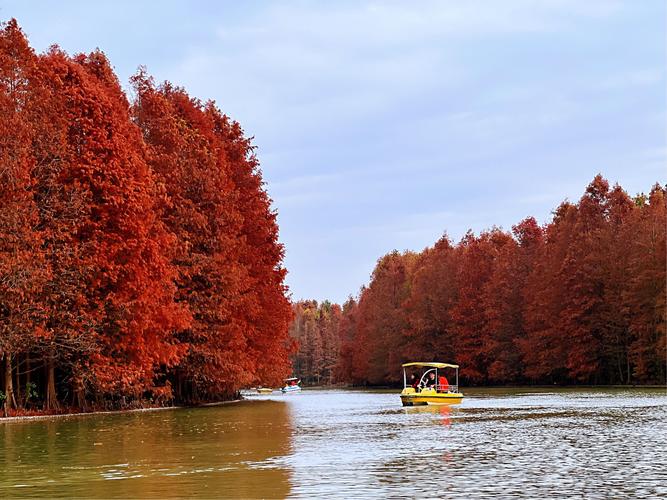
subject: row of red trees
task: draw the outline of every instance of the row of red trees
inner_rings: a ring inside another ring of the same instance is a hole
[[[6,411],[38,398],[48,410],[63,404],[84,407],[88,402],[126,404],[146,398],[188,400],[225,397],[250,383],[277,384],[289,369],[290,343],[287,332],[292,315],[284,284],[283,249],[277,240],[278,229],[251,144],[237,123],[230,121],[212,102],[202,103],[167,82],[159,86],[142,70],[132,80],[135,99],[128,101],[106,57],[100,52],[71,57],[56,47],[36,55],[13,19],[0,30],[0,347],[4,368],[1,376]]]
[[[509,233],[495,228],[477,236],[469,232],[456,246],[446,236],[420,253],[390,253],[379,260],[368,286],[361,290],[359,298],[345,303],[337,320],[339,351],[333,379],[358,384],[392,384],[400,382],[400,363],[410,360],[439,360],[459,363],[465,384],[560,383],[618,384],[641,383],[665,383],[667,376],[666,300],[666,211],[665,189],[656,184],[648,196],[640,195],[632,199],[618,185],[611,188],[600,175],[593,180],[577,204],[565,202],[558,207],[551,222],[542,227],[532,217],[522,221]],[[315,346],[301,346],[301,353],[316,352]],[[311,364],[300,361],[300,366],[309,371]]]
[[[320,304],[312,300],[303,300],[293,304],[294,319],[290,327],[290,335],[295,341],[298,347],[293,356],[293,365],[294,373],[300,377],[305,384],[321,385],[335,383],[335,370],[339,359],[340,343],[340,332],[345,320],[343,310],[339,305],[326,301]]]

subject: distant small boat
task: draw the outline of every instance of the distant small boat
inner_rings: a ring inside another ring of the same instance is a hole
[[[291,377],[284,380],[285,386],[280,389],[284,393],[289,393],[301,391],[301,388],[299,384],[301,380],[295,377]]]
[[[261,387],[257,389],[257,393],[265,395],[274,393],[272,388],[267,388]]]
[[[404,388],[400,395],[403,406],[450,404],[462,403],[463,394],[459,392],[458,383],[458,365],[445,363],[433,362],[413,362],[403,364]],[[406,367],[427,368],[422,375],[416,387],[407,385]],[[456,384],[450,385],[444,377],[439,377],[438,370],[442,370],[448,368],[452,368],[456,370]],[[429,377],[432,372],[434,374],[434,378]],[[429,379],[433,381],[429,384]]]

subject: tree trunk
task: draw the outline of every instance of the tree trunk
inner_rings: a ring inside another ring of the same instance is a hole
[[[31,360],[30,355],[28,352],[26,355],[26,386],[31,383]]]
[[[80,385],[75,389],[75,405],[80,409],[84,411],[87,409],[86,405],[84,388]]]
[[[7,353],[5,355],[5,391],[4,414],[6,416],[8,416],[9,410],[16,407],[16,402],[13,387],[12,365],[11,354]]]
[[[59,407],[55,387],[55,366],[53,353],[52,352],[48,354],[47,361],[47,383],[45,400],[44,407],[45,410],[57,409]]]
[[[619,383],[622,384],[625,378],[623,373],[622,366],[622,358],[621,360],[622,355],[619,353],[617,357],[617,365],[619,376]]]
[[[32,402],[27,399],[32,394],[34,394],[34,391],[28,392],[31,382],[31,360],[29,351],[26,355],[26,381],[25,379],[26,387],[26,398],[25,403],[27,407],[32,406]]]
[[[74,374],[72,387],[73,391],[73,405],[78,408],[85,411],[86,410],[85,391],[84,383],[79,368],[77,368]]]
[[[183,379],[180,368],[179,370],[178,368],[176,372],[177,384],[177,396],[176,394],[177,401],[183,401]]]
[[[17,354],[15,376],[16,376],[15,385],[15,399],[17,408],[21,408],[23,406],[22,401],[21,395],[20,376],[20,359]]]

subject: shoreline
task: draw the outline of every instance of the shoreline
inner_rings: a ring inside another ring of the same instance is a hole
[[[5,423],[10,423],[56,419],[104,415],[125,414],[130,413],[153,412],[168,410],[185,409],[220,406],[230,404],[234,404],[243,401],[243,399],[234,399],[234,400],[205,403],[198,405],[186,406],[151,407],[120,410],[98,411],[71,413],[40,415],[32,415],[5,417],[0,417],[0,424]]]
[[[6,417],[0,417],[0,423],[11,423],[91,416],[149,412],[154,412],[167,410],[188,409],[220,406],[239,403],[243,401],[251,401],[252,399],[242,397],[233,400],[204,403],[197,405],[185,405],[161,407],[153,407],[115,410],[39,415],[30,415]],[[544,385],[517,385],[513,386],[470,386],[466,389],[478,390],[493,389],[530,389],[534,390],[575,389],[661,389],[667,391],[667,385],[560,385],[556,386]],[[384,386],[320,385],[318,386],[304,386],[304,389],[315,390],[347,390],[351,391],[364,390],[393,390],[398,387]]]
[[[553,389],[557,388],[568,389],[663,389],[667,390],[667,384],[631,385],[579,385],[575,384],[565,385],[460,385],[469,389]],[[403,387],[399,385],[308,385],[304,385],[303,388],[312,389],[348,389],[352,390],[359,389],[366,389],[391,390]]]

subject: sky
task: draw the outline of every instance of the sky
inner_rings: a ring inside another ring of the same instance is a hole
[[[100,2],[0,0],[0,21],[15,17],[39,52],[56,43],[72,54],[103,49],[126,88],[129,77],[143,64],[158,81],[168,80],[204,100],[212,99],[254,139],[267,188],[278,214],[280,237],[286,249],[287,282],[294,300],[305,298],[342,302],[367,282],[378,258],[394,249],[421,251],[446,233],[456,242],[470,229],[478,233],[495,225],[507,229],[529,215],[548,223],[554,208],[564,200],[577,201],[596,173],[622,186],[632,195],[667,181],[667,3],[662,0],[540,0],[445,0],[410,2],[348,1],[220,2],[124,1]]]

